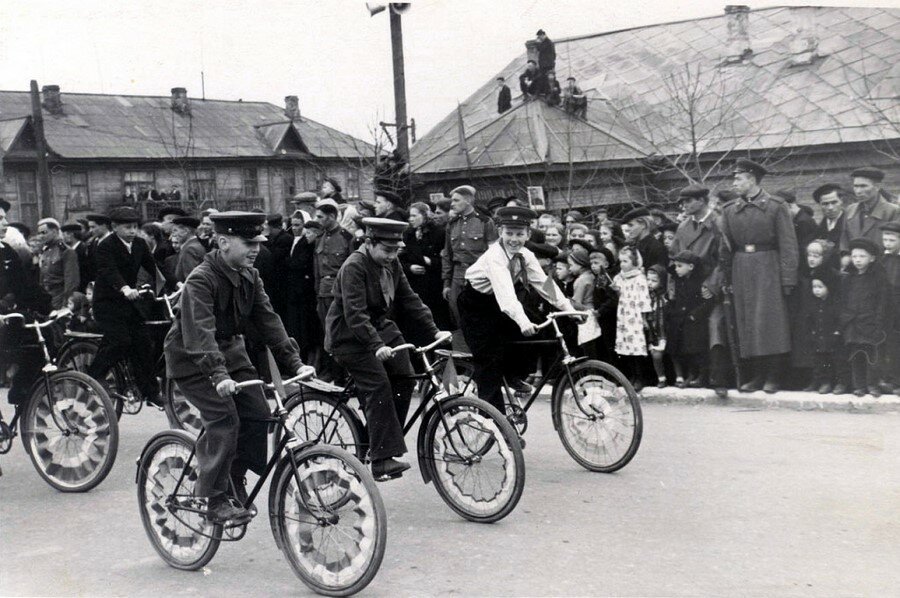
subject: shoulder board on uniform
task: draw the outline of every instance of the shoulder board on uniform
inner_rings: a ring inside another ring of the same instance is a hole
[[[767,195],[767,199],[781,204],[786,204],[786,201],[780,197],[774,195],[768,194]]]
[[[741,200],[741,198],[737,198],[730,200],[722,205],[721,208],[723,210],[727,208],[736,204],[737,202]]]
[[[454,214],[448,221],[448,225],[452,224],[459,220],[462,217],[458,214]]]

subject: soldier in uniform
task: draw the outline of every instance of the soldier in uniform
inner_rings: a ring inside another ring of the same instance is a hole
[[[334,199],[327,198],[315,203],[315,218],[322,228],[322,232],[316,242],[314,263],[315,285],[317,296],[317,313],[324,330],[326,325],[326,317],[334,298],[332,293],[337,275],[342,265],[354,250],[354,235],[338,224],[338,205]],[[328,354],[322,354],[320,366],[320,376],[324,379],[330,381],[341,377],[341,372]]]
[[[51,304],[53,309],[63,309],[70,295],[79,290],[80,279],[78,259],[76,252],[68,247],[60,237],[60,225],[54,218],[46,218],[38,222],[37,232],[43,245],[40,255],[40,285],[51,297]]]
[[[391,347],[406,342],[394,319],[399,317],[429,337],[439,338],[440,334],[429,310],[411,288],[397,258],[407,224],[383,218],[363,218],[366,235],[365,243],[349,257],[339,271],[335,284],[334,300],[329,309],[326,321],[325,347],[349,373],[355,381],[368,425],[373,476],[377,479],[389,479],[401,475],[410,465],[395,458],[407,452],[403,431],[414,383],[408,377],[414,372],[407,352],[392,353]]]
[[[171,236],[180,246],[174,271],[176,281],[183,283],[187,277],[203,260],[207,252],[197,234],[197,229],[200,224],[200,219],[189,216],[178,216],[173,219]]]
[[[884,198],[880,186],[885,176],[884,172],[879,169],[871,167],[856,169],[852,174],[853,190],[858,201],[850,205],[845,212],[844,227],[841,237],[840,250],[849,253],[849,241],[858,238],[865,238],[875,243],[879,248],[879,253],[884,251],[881,234],[881,226],[889,222],[900,222],[900,207],[889,202]]]
[[[791,350],[787,298],[797,285],[799,251],[790,211],[784,201],[773,197],[760,187],[760,182],[767,172],[763,166],[748,159],[738,159],[735,165],[733,187],[740,197],[724,205],[720,224],[724,238],[719,254],[725,285],[730,285],[733,296],[738,340],[742,359],[748,362],[748,381],[740,387],[742,392],[753,392],[761,388],[772,394],[779,389],[780,357]]]
[[[280,364],[299,374],[313,374],[313,368],[304,365],[273,309],[253,264],[261,242],[266,240],[262,233],[266,215],[244,212],[223,212],[212,215],[218,248],[207,254],[185,283],[180,304],[181,310],[165,339],[166,375],[173,379],[188,400],[200,411],[204,429],[196,448],[199,470],[196,493],[208,501],[207,519],[217,523],[249,520],[250,513],[227,500],[229,477],[233,482],[239,499],[246,501],[244,477],[248,469],[262,475],[266,464],[266,424],[251,419],[268,417],[269,410],[262,388],[256,386],[236,391],[236,382],[259,378],[246,351],[242,334],[247,323],[253,325]]]
[[[457,298],[464,287],[466,270],[487,250],[489,244],[497,239],[497,232],[493,221],[488,217],[479,213],[474,207],[476,190],[472,187],[465,184],[451,191],[451,207],[454,215],[449,221],[446,232],[444,248],[441,253],[442,264],[443,298],[448,301],[455,325],[460,326],[460,318],[457,306]]]
[[[546,300],[561,310],[573,310],[571,303],[553,285],[554,292],[548,292],[547,277],[533,252],[525,247],[529,234],[529,225],[538,216],[534,211],[523,207],[503,207],[497,211],[500,224],[500,240],[492,245],[465,273],[466,286],[460,294],[458,303],[462,329],[465,339],[473,354],[474,376],[480,398],[490,403],[503,413],[502,381],[505,373],[509,383],[518,391],[529,391],[529,386],[520,381],[522,364],[529,362],[513,354],[508,342],[535,335],[536,328],[529,318],[522,301],[526,287],[530,287]]]
[[[111,367],[123,358],[130,359],[136,382],[142,394],[149,403],[161,407],[158,382],[155,376],[150,352],[152,344],[141,312],[138,308],[139,294],[137,287],[138,272],[142,268],[154,276],[156,271],[151,251],[145,241],[137,236],[138,213],[131,207],[120,207],[112,209],[109,216],[115,230],[98,244],[95,262],[97,269],[97,278],[94,291],[93,313],[98,326],[103,335],[97,354],[87,372],[94,379],[103,380]]]

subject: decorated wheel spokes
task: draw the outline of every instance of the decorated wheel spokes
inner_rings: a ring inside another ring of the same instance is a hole
[[[50,381],[51,393],[40,394],[32,399],[39,402],[34,406],[34,421],[28,431],[27,444],[36,464],[49,476],[62,486],[73,487],[81,486],[101,474],[106,457],[110,450],[110,426],[109,415],[99,395],[90,387],[69,378]]]
[[[446,413],[449,435],[442,424],[437,425],[433,455],[436,473],[445,489],[455,495],[454,500],[476,513],[489,513],[506,503],[515,487],[509,482],[515,478],[515,461],[511,450],[493,419],[475,409],[459,408],[455,411]]]
[[[286,426],[293,431],[298,441],[302,442],[318,441],[345,449],[353,454],[357,454],[357,448],[350,422],[346,419],[336,415],[333,403],[312,399],[306,399],[288,413]]]
[[[175,418],[181,428],[198,436],[202,427],[202,423],[199,410],[188,401],[174,383],[169,382],[169,387],[170,399]]]
[[[144,497],[146,510],[151,516],[151,529],[157,537],[159,545],[175,560],[187,563],[194,561],[205,551],[214,529],[196,510],[202,510],[203,506],[193,495],[197,479],[197,469],[190,464],[178,489],[178,495],[172,494],[185,469],[190,453],[189,447],[179,443],[170,443],[160,448],[153,457],[147,469],[147,477]]]
[[[618,386],[606,377],[599,375],[586,375],[575,380],[575,390],[567,383],[562,394],[561,415],[561,424],[570,443],[577,452],[590,462],[600,464],[618,462],[628,450],[635,434],[635,415],[625,387]]]
[[[371,498],[360,478],[339,459],[327,456],[317,456],[298,463],[299,487],[293,475],[288,483],[282,507],[288,545],[300,567],[312,578],[326,586],[348,586],[365,575],[376,552],[375,538],[376,512]]]

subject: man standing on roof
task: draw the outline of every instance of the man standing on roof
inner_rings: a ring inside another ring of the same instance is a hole
[[[733,301],[741,358],[747,362],[748,380],[739,388],[743,392],[752,392],[762,388],[769,393],[778,391],[783,355],[791,350],[787,298],[797,285],[799,256],[797,240],[790,212],[784,201],[770,195],[760,187],[760,182],[767,172],[763,166],[747,159],[738,159],[734,167],[733,188],[740,196],[723,207],[720,223],[723,239],[719,255],[727,292],[733,291]]]
[[[498,114],[501,114],[510,109],[511,105],[511,89],[506,85],[504,77],[501,76],[496,79],[498,83],[499,90],[498,97]]]
[[[541,74],[545,76],[547,72],[555,70],[556,55],[554,42],[548,38],[543,29],[539,29],[536,34],[537,47],[538,51],[538,67]]]
[[[457,297],[464,287],[466,270],[487,250],[489,244],[497,239],[496,228],[491,218],[480,213],[474,207],[476,191],[472,186],[464,185],[451,190],[451,205],[454,216],[450,219],[446,229],[444,248],[441,253],[442,264],[443,298],[448,301],[456,326],[460,323],[457,305]]]

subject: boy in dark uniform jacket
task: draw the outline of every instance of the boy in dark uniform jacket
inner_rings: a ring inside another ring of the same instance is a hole
[[[406,343],[395,321],[401,314],[404,322],[416,327],[427,337],[438,338],[441,334],[435,325],[429,310],[411,288],[397,258],[407,224],[383,218],[363,218],[366,234],[365,244],[351,254],[340,268],[334,284],[334,297],[325,321],[325,347],[354,379],[365,412],[368,427],[373,476],[379,480],[395,478],[410,467],[408,463],[395,459],[407,452],[403,430],[414,384],[408,377],[414,373],[407,351],[394,354],[391,347]]]
[[[842,334],[849,353],[853,391],[856,396],[863,396],[868,392],[878,398],[881,394],[877,379],[878,352],[883,350],[887,336],[885,328],[888,298],[888,288],[883,268],[876,260],[881,248],[869,239],[861,237],[849,241],[851,269],[845,280],[839,320]]]
[[[701,261],[699,256],[685,249],[672,258],[674,269],[673,294],[668,304],[666,321],[667,337],[666,350],[672,359],[676,375],[676,386],[699,387],[703,385],[706,374],[706,356],[709,349],[709,332],[707,319],[713,303],[702,296],[703,274],[699,269]]]
[[[890,294],[887,331],[888,335],[882,366],[882,373],[883,389],[896,395],[900,395],[900,222],[891,222],[882,225],[882,244],[885,249],[882,259]]]

